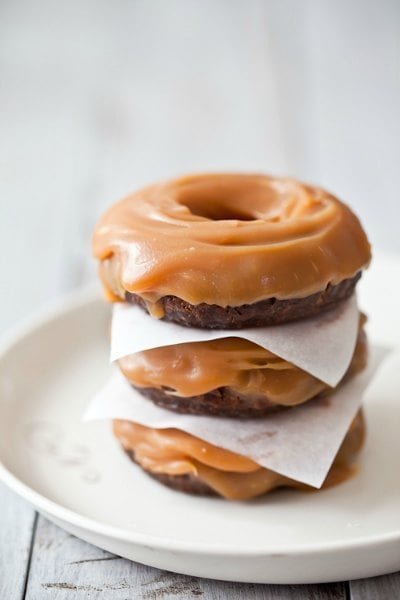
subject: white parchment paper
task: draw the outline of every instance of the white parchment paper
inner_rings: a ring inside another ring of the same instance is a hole
[[[308,402],[300,406],[283,411],[261,419],[244,420],[176,414],[156,406],[131,387],[118,371],[92,400],[84,416],[84,420],[109,419],[122,419],[129,420],[154,428],[177,428],[215,445],[249,457],[262,466],[317,488],[321,486],[353,418],[360,407],[363,395],[376,370],[387,352],[379,348],[372,348],[368,368],[344,385],[328,398]]]
[[[128,355],[153,348],[188,342],[206,341],[229,337],[240,337],[253,342],[288,361],[333,387],[340,381],[349,366],[356,342],[358,327],[358,310],[356,297],[354,294],[349,300],[341,304],[338,308],[316,317],[296,322],[278,326],[242,329],[237,331],[227,330],[208,330],[196,328],[190,328],[152,318],[139,307],[125,303],[114,304],[111,337],[111,362]]]

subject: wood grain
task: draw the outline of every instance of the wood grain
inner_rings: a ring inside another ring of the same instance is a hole
[[[6,600],[19,600],[23,597],[30,556],[30,551],[35,521],[35,512],[30,506],[0,483],[0,598]]]
[[[350,582],[350,600],[394,600],[400,598],[400,572],[393,574]],[[400,563],[400,556],[399,558],[399,565]]]
[[[400,4],[394,0],[387,0],[377,3],[372,0],[341,0],[330,3],[309,0],[307,4],[308,85],[312,109],[312,177],[335,192],[358,211],[374,244],[400,252],[400,241],[396,227],[390,225],[399,221],[397,170],[400,151],[400,119],[394,107],[400,106]]]
[[[309,586],[275,586],[242,584],[214,581],[185,576],[155,569],[124,560],[92,546],[63,531],[42,517],[39,517],[27,586],[26,600],[43,600],[47,598],[61,600],[72,598],[76,600],[91,598],[106,598],[110,600],[124,600],[130,598],[141,600],[161,600],[199,598],[206,600],[273,600],[304,600],[308,599],[323,600],[345,600],[345,590],[343,584],[332,584]]]

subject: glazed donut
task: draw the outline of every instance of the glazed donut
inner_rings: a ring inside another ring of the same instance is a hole
[[[123,357],[118,361],[118,365],[125,378],[141,393],[163,408],[184,414],[220,416],[235,418],[258,418],[281,408],[299,405],[318,396],[332,393],[333,389],[308,373],[250,341],[241,338],[229,337],[213,341],[186,343],[152,349]],[[367,361],[367,341],[363,326],[366,318],[361,314],[358,336],[352,359],[342,382],[364,369]]]
[[[98,222],[93,238],[93,251],[100,263],[100,274],[107,297],[113,301],[124,300],[138,304],[154,316],[189,326],[235,329],[247,326],[271,325],[311,316],[331,307],[351,295],[362,270],[370,263],[370,246],[358,219],[346,205],[324,190],[289,179],[258,175],[230,174],[211,174],[190,176],[150,186],[113,205]]]
[[[139,465],[145,472],[165,485],[179,491],[200,495],[216,495],[232,500],[245,500],[265,494],[278,487],[291,487],[304,490],[312,490],[309,486],[283,476],[273,471],[261,467],[250,459],[215,446],[177,429],[152,429],[130,421],[114,420],[113,425],[114,434],[131,459]],[[352,464],[364,441],[365,427],[362,411],[359,411],[351,425],[322,487],[324,488],[338,484],[351,476],[354,472]]]

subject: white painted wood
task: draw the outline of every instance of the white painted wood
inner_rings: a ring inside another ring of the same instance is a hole
[[[346,201],[352,204],[362,217],[373,243],[400,252],[398,225],[400,215],[398,197],[398,180],[400,149],[400,121],[398,108],[400,104],[400,4],[395,0],[360,0],[346,1],[307,0],[308,28],[307,35],[310,76],[309,80],[312,117],[309,130],[312,137],[313,155],[310,168],[313,179],[333,190]]]
[[[30,550],[35,517],[35,512],[27,503],[8,490],[4,485],[0,484],[0,598],[6,600],[19,600],[23,597],[24,589],[30,554]]]
[[[287,174],[309,181],[317,180],[313,162],[315,151],[315,132],[313,126],[313,113],[314,105],[311,86],[312,82],[309,56],[310,46],[308,33],[309,15],[309,3],[290,0],[280,0],[279,2],[269,1],[265,19],[266,30],[270,41],[269,45],[279,101],[279,114]]]
[[[350,600],[393,600],[400,597],[400,572],[389,575],[350,582]],[[400,565],[400,558],[399,560],[399,567]]]
[[[38,523],[26,595],[26,600],[43,600],[47,598],[61,600],[72,598],[76,600],[91,599],[123,600],[129,598],[140,600],[159,600],[186,599],[200,597],[204,600],[273,600],[305,600],[311,598],[318,600],[345,600],[344,586],[340,584],[304,586],[275,586],[238,584],[227,582],[218,582],[175,574],[136,564],[109,554],[86,543],[68,534],[40,516]]]

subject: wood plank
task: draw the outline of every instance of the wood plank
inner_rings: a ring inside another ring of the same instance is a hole
[[[345,587],[341,584],[312,585],[308,586],[273,586],[220,582],[185,576],[155,569],[119,558],[78,539],[62,530],[44,518],[39,517],[27,586],[26,600],[67,599],[81,600],[88,598],[114,600],[125,600],[130,597],[139,600],[155,600],[184,599],[200,597],[204,600],[292,600],[305,600],[311,598],[317,600],[345,600]]]
[[[349,583],[350,589],[350,600],[394,600],[400,598],[400,572],[398,572],[393,574],[377,577],[353,581]]]
[[[3,199],[0,226],[0,235],[4,250],[1,257],[2,281],[2,311],[0,315],[0,331],[33,311],[38,306],[61,295],[81,283],[88,276],[94,278],[95,269],[93,262],[90,273],[84,272],[84,267],[90,260],[90,231],[96,216],[92,198],[98,196],[96,186],[102,169],[102,154],[106,147],[106,134],[99,135],[101,128],[96,117],[97,80],[105,86],[100,48],[97,66],[92,65],[91,49],[100,45],[102,36],[106,37],[107,17],[104,10],[99,27],[90,27],[96,8],[96,2],[86,2],[86,8],[78,2],[57,6],[49,0],[42,0],[33,7],[29,0],[22,0],[18,5],[9,0],[2,4],[2,17],[0,21],[0,36],[2,47],[0,66],[1,93],[0,98],[0,192]],[[86,221],[89,211],[92,217],[91,224]]]
[[[399,58],[400,52],[400,17],[399,4],[394,0],[362,0],[326,2],[308,0],[305,4],[308,28],[309,97],[314,121],[307,135],[312,136],[313,155],[310,169],[315,180],[335,192],[358,211],[375,244],[392,251],[400,252],[400,238],[398,234],[398,185],[396,176],[400,151],[400,120],[397,113],[400,100]]]
[[[264,19],[268,42],[268,50],[272,59],[272,64],[279,102],[279,116],[286,163],[286,174],[305,180],[317,181],[313,165],[315,137],[313,128],[314,122],[310,63],[309,59],[308,18],[309,6],[307,1],[297,3],[290,0],[280,0],[280,2],[270,2],[265,4],[266,8]]]
[[[35,520],[35,512],[29,505],[0,483],[0,598],[6,600],[22,600],[29,563],[31,543]]]

